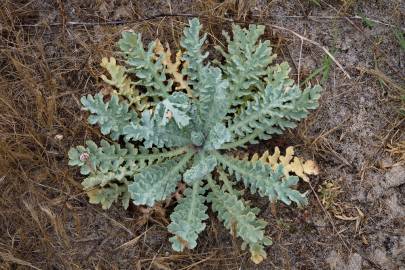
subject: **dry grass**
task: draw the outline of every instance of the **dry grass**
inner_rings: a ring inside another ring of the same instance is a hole
[[[212,269],[253,269],[247,262],[248,254],[238,249],[238,245],[214,218],[210,220],[197,250],[179,254],[172,252],[168,243],[165,227],[170,209],[158,206],[152,210],[137,208],[124,211],[116,207],[107,212],[89,204],[80,186],[80,177],[76,170],[68,167],[66,153],[71,146],[81,144],[88,138],[98,140],[102,137],[96,128],[88,126],[80,109],[79,98],[85,94],[98,92],[103,86],[100,79],[101,71],[99,66],[102,56],[114,55],[116,41],[123,29],[131,28],[142,33],[146,40],[158,38],[169,43],[175,48],[188,14],[199,14],[208,33],[210,45],[223,45],[221,31],[230,28],[230,19],[242,22],[267,21],[269,6],[278,4],[272,0],[257,9],[254,1],[213,0],[195,1],[193,5],[177,4],[173,1],[92,1],[33,1],[5,0],[0,3],[0,251],[1,269],[82,269],[86,268],[105,269],[120,269],[130,267],[137,269]],[[331,227],[321,228],[332,240],[324,244],[322,236],[312,239],[311,235],[322,233],[309,222],[310,216],[323,215],[321,208],[313,197],[310,212],[297,213],[281,205],[276,211],[261,200],[257,200],[265,215],[273,216],[271,236],[276,240],[269,256],[279,263],[268,260],[263,268],[288,269],[293,261],[299,268],[323,265],[323,261],[308,254],[320,254],[326,245],[331,245],[336,238]],[[290,133],[286,138],[302,144],[316,157],[334,155],[344,163],[350,163],[336,150],[329,135],[340,130],[340,126],[310,135],[309,131],[313,118],[302,124],[296,134]],[[265,38],[272,40],[277,54],[291,61],[289,47],[295,36],[282,30],[277,32],[267,31]],[[371,74],[377,76],[393,88],[401,86],[377,70],[367,70]],[[393,155],[403,155],[403,143],[398,143],[401,137],[391,142]],[[301,81],[308,75],[298,64],[293,71],[295,77],[300,70]],[[348,10],[356,1],[344,1],[343,9]],[[290,143],[279,137],[275,142],[285,146]],[[312,44],[306,51],[323,51]],[[297,243],[290,252],[291,242]],[[183,16],[169,16],[171,12]],[[283,227],[284,221],[290,225]]]

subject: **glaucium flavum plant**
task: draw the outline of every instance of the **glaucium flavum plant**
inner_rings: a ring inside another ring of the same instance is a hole
[[[217,48],[223,57],[223,61],[208,62],[208,53],[203,51],[206,35],[200,36],[201,26],[198,19],[193,19],[185,29],[181,42],[182,49],[173,58],[169,49],[156,40],[145,49],[140,35],[130,31],[124,32],[118,44],[125,61],[125,67],[117,64],[114,58],[104,58],[101,65],[108,71],[110,78],[101,76],[113,89],[107,97],[100,92],[94,96],[90,95],[81,99],[84,109],[90,112],[88,122],[93,125],[98,124],[102,134],[109,135],[113,143],[102,140],[99,146],[91,140],[69,151],[69,165],[80,167],[80,173],[87,176],[82,183],[92,203],[100,203],[105,210],[119,199],[125,209],[131,203],[152,207],[156,203],[171,197],[181,180],[187,187],[170,217],[171,222],[167,229],[174,235],[170,239],[174,250],[179,251],[196,247],[199,233],[204,230],[208,203],[232,234],[243,239],[242,249],[248,247],[253,261],[259,264],[266,256],[265,247],[273,242],[265,234],[266,221],[258,218],[259,209],[251,206],[241,198],[242,192],[235,189],[234,185],[240,181],[253,193],[268,197],[271,202],[279,200],[289,205],[293,202],[303,206],[307,201],[305,195],[294,189],[300,177],[305,179],[307,174],[316,174],[316,165],[310,161],[305,162],[294,156],[293,149],[289,147],[284,157],[277,148],[273,156],[266,151],[261,157],[257,153],[252,157],[239,158],[237,149],[269,139],[274,134],[281,134],[284,129],[296,127],[296,122],[308,116],[308,110],[317,108],[321,88],[317,86],[300,90],[289,77],[290,68],[287,63],[270,65],[274,59],[269,41],[258,40],[264,32],[264,26],[251,25],[247,30],[234,25],[232,39],[226,32],[227,49]]]

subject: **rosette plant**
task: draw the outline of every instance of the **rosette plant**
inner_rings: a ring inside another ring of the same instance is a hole
[[[113,89],[109,94],[101,93],[82,97],[81,102],[85,110],[89,111],[88,123],[99,126],[102,134],[110,137],[110,142],[103,139],[99,145],[90,140],[85,145],[72,148],[69,152],[70,165],[80,167],[81,174],[87,176],[82,183],[92,203],[100,203],[105,210],[119,200],[126,209],[130,203],[152,207],[158,202],[170,198],[181,181],[186,187],[170,218],[169,232],[173,234],[170,241],[174,250],[179,251],[196,247],[199,234],[204,230],[209,205],[232,234],[243,239],[242,248],[248,248],[255,263],[261,262],[266,256],[265,247],[273,242],[265,234],[266,221],[257,217],[259,210],[243,199],[242,194],[234,185],[239,181],[252,192],[268,198],[272,202],[279,200],[288,205],[292,202],[303,206],[307,201],[306,196],[295,189],[299,178],[314,171],[312,164],[293,157],[291,151],[285,156],[265,154],[251,158],[238,158],[237,152],[250,144],[255,144],[296,126],[298,121],[308,116],[309,110],[317,108],[321,88],[317,86],[300,89],[289,76],[290,69],[287,63],[273,64],[274,56],[269,41],[261,41],[260,37],[264,32],[264,26],[251,25],[246,30],[234,24],[231,36],[224,32],[227,43],[227,48],[216,48],[223,57],[210,62],[204,48],[207,39],[207,35],[200,35],[201,27],[198,19],[193,19],[185,29],[180,43],[182,48],[173,57],[169,48],[164,46],[157,40],[152,42],[145,48],[139,34],[130,31],[124,32],[118,43],[124,62],[122,66],[113,58],[104,58],[101,65],[108,71],[109,76],[101,76]]]

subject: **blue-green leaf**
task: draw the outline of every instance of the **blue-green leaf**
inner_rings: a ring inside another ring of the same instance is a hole
[[[187,170],[184,174],[184,181],[189,184],[191,184],[197,181],[199,181],[203,179],[210,173],[214,170],[217,164],[217,162],[214,156],[201,154],[196,156],[195,157],[194,162],[191,168]]]
[[[242,180],[246,187],[249,187],[252,193],[258,192],[262,196],[267,196],[270,201],[280,200],[289,206],[292,200],[299,205],[304,205],[308,203],[304,193],[302,194],[292,188],[298,181],[298,177],[290,176],[286,179],[285,178],[282,165],[279,165],[274,171],[269,164],[264,163],[260,161],[252,162],[245,160],[240,160],[229,157],[230,156],[221,155],[217,153],[215,155],[219,163],[224,166],[229,173],[235,175],[237,180]]]
[[[205,149],[211,150],[214,149],[220,149],[223,144],[232,140],[231,134],[229,131],[225,126],[225,125],[221,123],[217,123],[217,124],[213,126],[209,133],[206,144],[205,145]]]
[[[188,125],[190,121],[190,116],[186,115],[190,109],[189,99],[186,94],[180,92],[176,92],[161,102],[157,107],[156,111],[163,110],[161,124],[165,125],[169,122],[172,117],[180,129]]]
[[[189,152],[184,155],[178,160],[174,159],[166,161],[162,163],[150,166],[142,170],[134,176],[134,182],[128,186],[129,191],[134,204],[139,205],[144,205],[153,206],[156,201],[160,201],[166,199],[170,194],[174,192],[177,185],[181,178],[181,174],[186,164],[191,157],[193,153]]]
[[[207,57],[208,53],[203,54],[202,47],[206,39],[206,35],[205,33],[201,39],[200,36],[200,31],[202,27],[198,19],[195,18],[189,21],[189,27],[184,28],[184,37],[181,39],[180,44],[185,50],[182,58],[187,64],[183,71],[183,73],[189,77],[189,81],[191,85],[195,86],[200,83],[200,79],[203,73],[204,61]],[[194,86],[193,93],[194,97],[199,95],[199,88]]]
[[[204,191],[206,190],[199,186],[202,184],[197,180],[191,188],[187,188],[184,193],[184,197],[179,202],[170,216],[171,222],[168,227],[169,232],[173,233],[175,235],[169,239],[172,244],[172,248],[177,251],[182,251],[186,248],[192,249],[196,247],[199,233],[205,229],[205,224],[202,222],[207,219],[208,215],[206,214],[207,208],[204,204],[205,200]]]
[[[268,223],[263,220],[256,217],[258,209],[253,209],[248,206],[234,194],[225,191],[215,184],[211,177],[208,178],[208,183],[212,191],[208,195],[207,201],[212,203],[213,211],[217,212],[219,218],[224,224],[226,228],[230,229],[232,234],[239,237],[244,241],[244,245],[249,245],[253,261],[257,263],[264,259],[266,255],[264,247],[272,243],[271,239],[265,236],[265,227]]]
[[[98,93],[94,97],[90,95],[80,98],[85,110],[89,110],[91,114],[88,118],[88,122],[93,125],[98,124],[103,135],[107,135],[110,134],[112,139],[117,140],[119,136],[123,135],[123,131],[124,127],[128,125],[132,121],[136,121],[137,117],[136,113],[130,109],[127,102],[120,102],[118,97],[114,95],[111,98],[111,100],[104,102],[102,94]]]

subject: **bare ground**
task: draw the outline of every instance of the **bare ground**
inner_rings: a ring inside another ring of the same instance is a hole
[[[404,117],[398,113],[401,105],[399,98],[404,88],[404,54],[394,33],[404,28],[404,2],[399,0],[343,1],[303,1],[123,1],[13,1],[5,0],[0,3],[0,262],[2,269],[316,269],[405,269],[405,150]],[[291,208],[281,204],[271,207],[266,199],[250,196],[262,210],[261,217],[269,221],[268,232],[275,242],[268,250],[268,259],[258,266],[252,264],[247,253],[239,249],[240,243],[230,235],[212,214],[196,249],[182,253],[172,252],[165,227],[171,208],[157,207],[149,212],[133,207],[127,211],[115,206],[106,212],[89,203],[80,186],[80,176],[76,170],[68,167],[66,153],[70,147],[82,143],[88,138],[101,139],[97,128],[87,125],[78,100],[84,94],[97,92],[105,86],[98,77],[102,74],[99,65],[102,56],[112,56],[115,52],[114,44],[123,30],[131,28],[142,33],[147,41],[158,37],[178,48],[178,39],[189,15],[198,15],[209,35],[209,45],[222,45],[222,29],[229,29],[232,21],[245,25],[252,23],[267,24],[266,38],[271,40],[280,60],[287,60],[293,68],[292,76],[300,83],[309,78],[312,82],[321,81],[324,89],[319,109],[297,128],[271,141],[261,143],[251,149],[264,151],[278,145],[284,148],[290,145],[296,146],[301,156],[316,159],[321,169],[321,175],[311,178],[311,184],[302,183],[299,188],[309,191],[310,204],[304,209]],[[325,52],[318,45],[327,47],[350,77],[325,56]],[[291,30],[311,40],[304,42]],[[312,77],[313,72],[322,67],[322,72]]]

